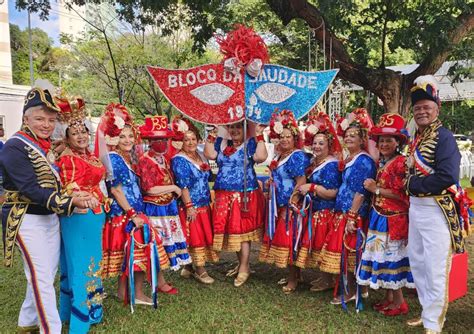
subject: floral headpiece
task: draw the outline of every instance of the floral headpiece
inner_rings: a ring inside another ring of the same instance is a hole
[[[172,129],[174,133],[171,144],[175,148],[179,150],[182,148],[183,141],[185,133],[189,131],[193,132],[196,136],[199,141],[201,138],[199,131],[193,123],[189,119],[185,118],[184,119],[181,115],[177,115],[173,120],[171,124]]]
[[[351,127],[356,127],[360,129],[364,133],[365,137],[374,125],[373,121],[365,108],[356,108],[344,118],[340,117],[337,120],[337,134],[343,137],[346,130]]]
[[[79,128],[84,126],[90,130],[91,126],[89,122],[87,122],[86,117],[85,103],[83,97],[75,97],[71,98],[67,97],[63,92],[60,96],[54,96],[54,100],[55,104],[59,107],[58,118],[54,132],[53,137],[59,139],[65,138],[67,129],[70,128]]]
[[[56,97],[55,98],[56,105],[60,108],[60,112],[58,114],[58,118],[59,122],[67,124],[69,126],[73,126],[77,124],[82,124],[86,116],[85,103],[84,99],[81,97],[74,97],[70,99],[64,95]]]
[[[271,118],[269,123],[270,129],[270,133],[269,135],[270,139],[275,139],[279,140],[282,133],[284,129],[289,129],[293,136],[295,136],[295,147],[301,147],[302,145],[301,141],[300,132],[297,121],[294,116],[293,112],[289,110],[283,110],[279,112],[276,109]]]
[[[259,74],[263,64],[268,63],[269,57],[266,44],[263,40],[253,29],[237,23],[234,30],[229,32],[226,36],[216,35],[216,40],[220,47],[220,51],[224,56],[224,66],[226,70],[237,74],[241,68],[245,68],[248,74],[255,78]]]
[[[134,131],[135,136],[136,134],[132,118],[128,111],[126,107],[120,104],[116,103],[110,103],[105,109],[104,115],[101,118],[99,125],[99,129],[102,130],[105,137],[105,141],[107,145],[114,146],[118,144],[120,134],[126,125],[131,126]]]
[[[332,153],[340,153],[342,150],[341,146],[337,137],[337,135],[333,125],[328,115],[324,111],[320,111],[316,114],[310,115],[307,122],[307,126],[304,132],[304,142],[305,146],[312,146],[314,138],[318,134],[322,134],[326,135],[331,145],[328,150]]]

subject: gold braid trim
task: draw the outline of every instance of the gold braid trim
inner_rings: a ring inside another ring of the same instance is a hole
[[[12,267],[13,262],[14,248],[18,232],[29,205],[29,203],[25,202],[15,202],[12,206],[8,215],[6,223],[5,236],[5,247],[4,262],[6,267]],[[6,202],[4,204],[12,204]]]
[[[464,253],[465,246],[462,231],[459,220],[454,201],[450,195],[443,196],[438,196],[434,197],[438,205],[442,211],[447,221],[450,232],[452,244],[453,249],[455,253]]]

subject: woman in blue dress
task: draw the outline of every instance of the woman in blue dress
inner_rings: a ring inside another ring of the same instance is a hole
[[[214,186],[215,194],[215,202],[212,213],[214,235],[213,246],[214,250],[236,252],[239,264],[227,273],[227,277],[237,275],[234,281],[234,286],[240,287],[247,281],[250,275],[249,259],[251,242],[260,240],[262,233],[262,228],[264,217],[264,198],[262,190],[258,186],[254,165],[265,161],[268,155],[263,136],[263,126],[256,126],[256,138],[251,138],[246,141],[246,145],[244,148],[244,135],[243,122],[228,125],[227,129],[231,139],[226,141],[212,132],[208,136],[203,153],[207,159],[216,160],[219,168]],[[244,173],[245,162],[247,167]]]
[[[301,195],[309,194],[312,202],[312,207],[307,210],[307,219],[304,226],[302,243],[296,264],[299,268],[317,268],[321,262],[320,253],[329,231],[330,223],[334,216],[335,199],[342,180],[337,157],[343,152],[335,130],[327,114],[321,111],[316,115],[310,116],[305,131],[305,146],[312,146],[313,158],[309,167],[306,172],[308,182],[297,189]],[[323,291],[334,287],[336,277],[332,274],[321,272],[320,276],[312,283],[311,291]]]
[[[376,173],[376,166],[370,155],[365,151],[368,147],[368,132],[372,122],[366,110],[359,108],[350,114],[353,120],[345,130],[343,122],[340,127],[344,136],[344,144],[349,153],[344,162],[344,169],[342,173],[342,182],[337,195],[335,205],[335,216],[330,225],[330,229],[321,252],[321,259],[320,270],[327,273],[347,276],[347,289],[349,294],[344,296],[344,301],[351,301],[356,299],[356,282],[354,273],[356,262],[357,229],[367,231],[367,219],[371,195],[364,187],[364,180],[374,178]],[[330,302],[333,304],[341,304],[341,297],[337,296]],[[340,265],[343,260],[343,266]]]
[[[283,292],[287,294],[294,292],[296,289],[299,271],[295,264],[298,255],[302,224],[302,217],[297,206],[298,197],[294,195],[295,189],[306,182],[305,171],[309,164],[309,157],[300,149],[301,141],[298,126],[292,112],[284,109],[279,113],[274,113],[270,122],[270,137],[279,139],[278,148],[278,153],[270,165],[271,173],[269,207],[268,219],[262,244],[259,255],[259,261],[274,264],[278,267],[283,268],[290,267],[290,272],[287,284],[283,286]]]
[[[207,272],[204,265],[208,262],[216,262],[220,259],[217,254],[213,249],[213,235],[210,204],[211,197],[209,187],[209,183],[211,172],[208,160],[197,150],[198,140],[201,138],[198,130],[188,119],[174,119],[173,124],[177,124],[175,132],[179,134],[179,141],[174,138],[173,144],[181,144],[179,153],[172,158],[171,164],[177,186],[181,187],[182,195],[179,202],[180,218],[184,233],[186,234],[186,239],[193,264],[186,265],[181,272],[181,276],[186,278],[193,277],[198,281],[205,284],[214,284],[214,280]]]
[[[144,294],[143,287],[145,279],[153,274],[150,262],[150,256],[146,249],[141,229],[137,229],[134,233],[136,240],[133,252],[133,266],[127,265],[124,271],[123,265],[126,254],[126,245],[130,245],[130,227],[141,228],[145,224],[149,224],[147,219],[143,214],[143,200],[139,185],[139,179],[134,168],[137,162],[136,149],[135,145],[139,138],[130,115],[124,106],[112,103],[107,107],[99,125],[96,143],[96,148],[108,167],[108,186],[110,194],[113,200],[107,218],[103,233],[103,278],[119,277],[117,297],[121,300],[127,300],[127,286],[126,282],[132,271],[134,276],[134,287],[128,286],[129,290],[134,289],[134,304],[153,305],[152,299]],[[168,259],[161,244],[160,238],[156,237],[160,265],[160,269],[168,267]],[[158,286],[162,287],[167,285],[160,270],[159,277]],[[107,145],[105,149],[102,148],[103,144]]]

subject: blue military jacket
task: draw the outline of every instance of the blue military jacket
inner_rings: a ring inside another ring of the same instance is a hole
[[[56,213],[70,215],[73,209],[72,204],[72,198],[61,193],[60,179],[54,163],[50,163],[47,158],[47,153],[39,145],[29,130],[18,132],[7,141],[0,153],[0,169],[3,175],[3,186],[5,190],[5,201],[2,209],[3,217],[2,222],[4,234],[5,263],[8,267],[12,265],[13,250],[17,234],[25,214],[47,215]]]

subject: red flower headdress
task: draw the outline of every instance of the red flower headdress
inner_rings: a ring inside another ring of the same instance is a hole
[[[173,120],[171,124],[172,129],[174,133],[171,144],[175,148],[179,150],[182,148],[184,136],[186,132],[190,131],[194,133],[199,141],[201,138],[199,130],[196,127],[189,119],[185,118],[184,119],[181,115],[177,115]]]
[[[283,110],[279,112],[276,109],[271,118],[269,124],[270,128],[270,132],[269,136],[271,140],[273,139],[278,141],[284,129],[289,129],[291,133],[295,136],[295,146],[301,149],[302,145],[300,133],[297,121],[294,116],[293,112],[289,110]]]
[[[116,103],[111,103],[105,107],[104,115],[101,118],[98,129],[103,132],[105,141],[107,145],[114,146],[118,144],[119,136],[121,132],[124,128],[127,125],[131,126],[136,134],[132,118],[129,113],[126,107],[120,104]]]
[[[350,128],[356,128],[360,130],[362,135],[363,144],[364,148],[375,161],[377,161],[379,156],[378,151],[376,148],[376,143],[372,140],[369,139],[368,134],[374,125],[373,121],[365,108],[356,108],[344,118],[342,117],[338,117],[337,122],[337,134],[340,136],[344,136],[345,132]],[[343,163],[339,165],[341,170],[344,168]]]
[[[238,73],[242,67],[247,70],[248,74],[254,77],[258,75],[263,65],[269,61],[269,57],[266,44],[263,40],[253,29],[237,23],[234,30],[229,32],[226,36],[219,35],[215,36],[216,40],[220,47],[220,51],[224,56],[224,65],[225,69],[234,73]]]
[[[304,142],[305,146],[312,146],[314,138],[317,134],[322,134],[326,135],[330,143],[329,151],[333,154],[338,154],[342,152],[342,148],[337,136],[336,131],[328,115],[324,111],[320,111],[316,114],[310,115],[307,122],[307,126],[304,132]]]
[[[337,133],[339,136],[343,136],[346,130],[350,127],[356,127],[361,129],[366,136],[370,130],[374,125],[373,121],[365,108],[356,108],[344,118],[342,117],[338,117],[337,122]]]

